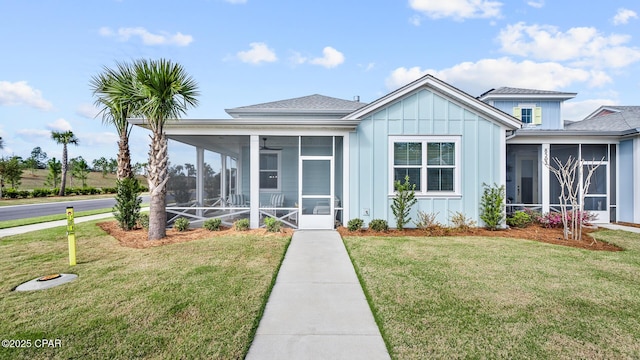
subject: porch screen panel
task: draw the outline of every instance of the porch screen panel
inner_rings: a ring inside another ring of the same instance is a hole
[[[562,164],[566,164],[569,158],[578,159],[579,149],[579,145],[575,144],[563,145],[550,144],[550,155],[548,160],[550,165],[554,168],[559,168],[555,161],[556,157]],[[559,197],[561,193],[561,187],[556,177],[553,173],[549,173],[549,199],[551,205],[559,205]],[[578,179],[576,179],[574,186],[578,186]]]
[[[301,139],[301,156],[333,156],[333,136],[302,136]]]

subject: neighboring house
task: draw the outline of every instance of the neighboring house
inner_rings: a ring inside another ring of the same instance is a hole
[[[191,154],[188,162],[195,165],[195,175],[170,178],[167,210],[172,218],[188,215],[194,223],[216,216],[228,224],[241,217],[249,217],[252,229],[262,226],[264,217],[276,217],[291,227],[307,229],[328,229],[354,218],[362,218],[366,224],[373,219],[384,219],[394,224],[394,218],[390,208],[394,194],[393,182],[408,177],[416,186],[417,205],[411,210],[414,219],[418,211],[437,214],[437,221],[447,224],[452,214],[459,212],[480,223],[479,204],[484,184],[506,185],[509,210],[527,207],[536,208],[546,212],[554,209],[557,188],[543,162],[546,158],[571,154],[595,161],[604,157],[605,162],[592,185],[594,192],[588,196],[584,206],[596,212],[602,221],[616,220],[616,208],[623,210],[623,205],[616,193],[633,186],[633,181],[616,183],[616,172],[627,160],[629,172],[633,168],[632,159],[625,159],[638,147],[635,140],[626,139],[626,130],[602,132],[595,128],[600,120],[636,110],[608,106],[582,122],[563,126],[561,114],[562,103],[577,94],[507,88],[492,90],[476,98],[432,76],[427,75],[368,104],[316,95],[230,109],[226,110],[232,119],[190,119],[168,122],[164,128],[170,141],[169,154],[173,165],[176,148],[189,148]],[[145,126],[141,120],[132,120],[136,125]],[[619,219],[632,220],[619,214]]]
[[[557,92],[508,88],[500,88],[481,95],[480,99],[521,119],[524,125],[507,138],[507,174],[506,183],[508,211],[531,207],[542,212],[559,211],[560,184],[545,164],[556,167],[555,158],[565,164],[569,156],[583,160],[585,168],[599,164],[594,174],[584,200],[583,208],[597,216],[596,222],[603,223],[618,221],[639,222],[640,218],[640,189],[633,180],[640,178],[634,166],[640,159],[633,161],[640,153],[633,155],[639,149],[640,107],[624,107],[608,106],[602,107],[582,121],[562,122],[562,103],[574,97],[575,93]],[[584,178],[578,177],[575,182],[581,185]]]

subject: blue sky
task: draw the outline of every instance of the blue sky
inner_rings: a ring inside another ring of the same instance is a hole
[[[350,99],[357,95],[367,103],[429,72],[476,97],[488,89],[504,86],[576,92],[579,96],[565,104],[564,118],[578,121],[602,104],[640,105],[640,6],[637,1],[463,0],[419,0],[367,1],[341,0],[305,1],[231,0],[151,1],[142,0],[44,1],[0,0],[0,47],[0,133],[6,145],[0,156],[18,155],[27,158],[34,147],[39,145],[49,156],[60,158],[61,148],[50,139],[51,130],[72,130],[81,143],[69,149],[71,157],[81,156],[90,161],[101,156],[116,158],[116,133],[97,119],[89,84],[90,78],[119,61],[129,62],[141,58],[166,58],[181,64],[200,86],[199,106],[189,111],[187,118],[229,118],[223,109],[314,94]],[[148,132],[137,128],[131,136],[133,161],[147,162]]]

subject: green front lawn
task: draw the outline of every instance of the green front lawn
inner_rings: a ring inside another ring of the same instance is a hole
[[[251,235],[230,235],[140,250],[122,247],[116,241],[90,222],[77,225],[77,266],[69,268],[66,235],[63,227],[0,239],[0,333],[3,339],[30,340],[34,345],[37,339],[59,339],[62,347],[54,348],[0,349],[0,359],[15,359],[56,358],[100,359],[165,358],[169,359],[192,358],[243,358],[249,348],[277,271],[289,242],[288,238]],[[12,292],[12,288],[35,277],[62,272],[79,274],[78,280],[55,288],[31,292]]]
[[[344,239],[391,354],[394,359],[450,359],[454,358],[521,359],[539,358],[552,359],[640,359],[640,235],[625,232],[601,231],[595,234],[599,240],[606,240],[628,250],[621,252],[596,252],[531,241],[499,238],[459,237],[410,238],[348,237]]]

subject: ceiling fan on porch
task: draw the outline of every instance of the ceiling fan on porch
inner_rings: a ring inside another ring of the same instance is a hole
[[[260,148],[260,150],[283,150],[280,148],[275,148],[267,147],[266,144],[267,138],[265,137],[263,137],[263,144]]]

